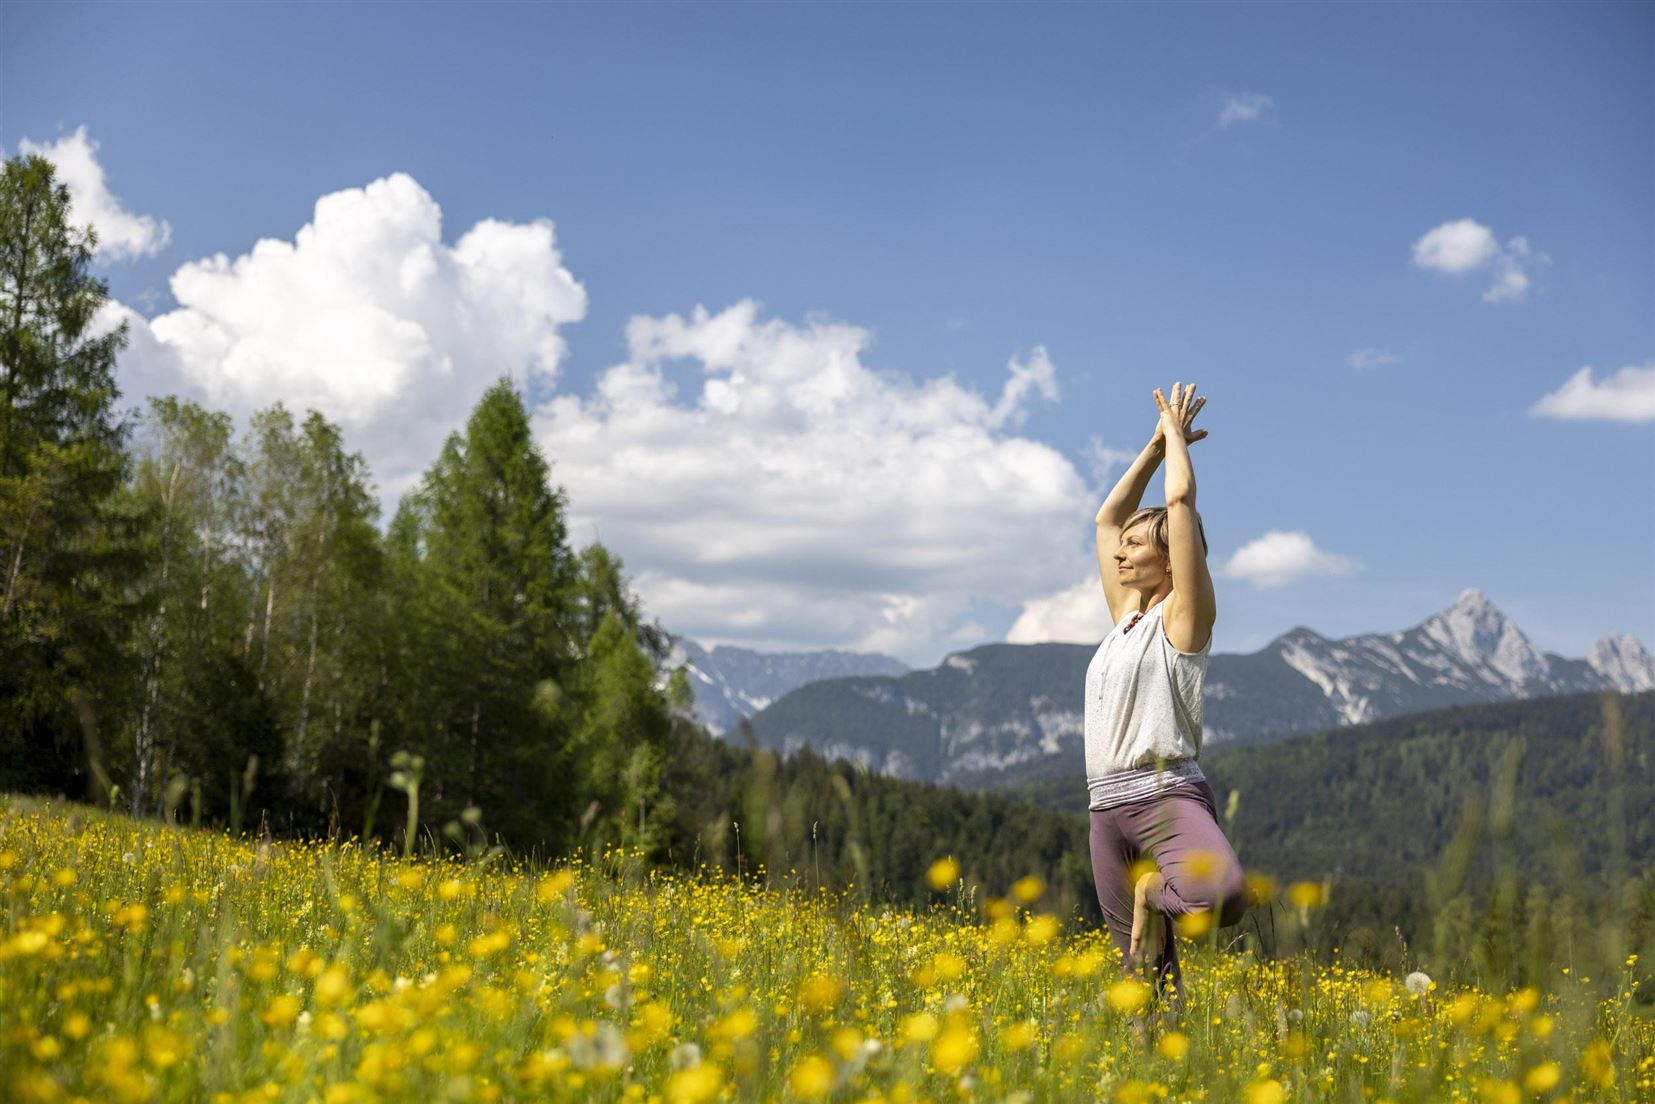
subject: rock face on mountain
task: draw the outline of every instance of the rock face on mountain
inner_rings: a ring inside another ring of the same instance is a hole
[[[905,664],[889,656],[839,651],[767,654],[736,647],[716,646],[709,651],[690,639],[681,639],[669,658],[668,667],[685,666],[694,695],[696,716],[715,735],[727,732],[784,694],[815,681],[856,676],[900,676],[909,670]]]
[[[1295,628],[1256,653],[1212,655],[1205,685],[1204,722],[1207,746],[1234,740],[1256,741],[1458,705],[1603,689],[1635,691],[1655,686],[1655,661],[1634,637],[1605,637],[1584,661],[1541,652],[1477,589],[1468,589],[1448,608],[1409,630],[1330,640],[1308,628]],[[994,644],[950,656],[937,668],[895,676],[842,678],[800,686],[753,715],[752,726],[761,743],[790,752],[807,745],[828,758],[843,756],[880,773],[939,782],[973,781],[1045,760],[1076,767],[1082,760],[1082,687],[1093,646],[1060,644],[1020,645]]]

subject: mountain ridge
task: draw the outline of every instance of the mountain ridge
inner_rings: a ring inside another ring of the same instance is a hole
[[[1655,687],[1655,660],[1630,633],[1604,637],[1585,660],[1540,651],[1478,588],[1467,588],[1452,605],[1405,630],[1329,639],[1306,625],[1292,628],[1255,653],[1212,655],[1203,693],[1205,744],[1210,747],[1233,741],[1255,741],[1448,707],[1594,690],[1639,691]],[[1094,646],[1068,644],[987,644],[946,656],[937,667],[892,675],[842,677],[803,685],[779,697],[749,718],[758,741],[787,753],[807,745],[825,757],[843,756],[879,773],[944,783],[970,775],[975,779],[1060,753],[1081,761],[1083,740],[1081,686]]]
[[[788,691],[813,681],[858,675],[900,675],[910,670],[903,662],[881,654],[835,651],[767,653],[726,645],[716,645],[710,649],[689,638],[679,638],[667,660],[668,669],[684,668],[694,695],[696,716],[714,735],[723,735]]]

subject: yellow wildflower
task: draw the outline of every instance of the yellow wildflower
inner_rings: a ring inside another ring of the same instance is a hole
[[[943,890],[954,884],[960,876],[960,867],[956,860],[949,856],[938,860],[932,864],[927,873],[927,879],[931,887],[936,890]]]
[[[833,1088],[834,1068],[830,1061],[820,1055],[809,1055],[795,1064],[790,1074],[789,1082],[793,1092],[806,1099],[815,1099],[827,1094]]]

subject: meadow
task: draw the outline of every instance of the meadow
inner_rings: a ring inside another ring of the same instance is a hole
[[[937,903],[920,912],[871,906],[853,895],[769,888],[719,872],[665,873],[619,851],[545,868],[491,853],[463,858],[404,858],[353,843],[274,842],[137,820],[80,806],[0,800],[0,1096],[10,1100],[323,1102],[575,1100],[696,1102],[716,1100],[953,1101],[1479,1101],[1655,1099],[1655,1024],[1638,1014],[1635,954],[1615,977],[1574,976],[1560,966],[1556,986],[1491,993],[1288,955],[1265,961],[1224,947],[1198,920],[1181,931],[1187,996],[1176,1022],[1159,1014],[1147,985],[1124,975],[1107,935],[1041,910],[1047,887],[1030,877],[984,897],[960,885],[954,860],[944,857],[929,872]],[[1322,888],[1254,880],[1250,891],[1314,926]]]

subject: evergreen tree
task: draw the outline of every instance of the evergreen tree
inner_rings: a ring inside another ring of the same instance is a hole
[[[638,601],[625,584],[622,561],[601,544],[595,542],[581,551],[578,560],[572,607],[574,639],[584,642],[592,640],[607,617],[613,615],[646,652],[652,662],[659,663],[665,659],[670,648],[669,636],[659,624],[645,621]]]
[[[416,494],[405,500],[392,528],[390,557],[398,601],[398,654],[410,661],[397,671],[398,736],[425,755],[432,813],[440,819],[477,806],[488,823],[521,843],[565,841],[574,818],[567,744],[570,721],[563,702],[575,659],[570,616],[575,567],[567,542],[563,495],[549,484],[549,469],[532,441],[526,409],[509,380],[502,380],[482,396],[463,433],[451,436]]]
[[[68,192],[45,159],[32,155],[8,159],[0,173],[0,763],[5,785],[85,792],[101,755],[81,753],[96,746],[101,720],[106,731],[134,668],[126,647],[134,614],[127,588],[141,562],[137,517],[123,511],[116,494],[125,476],[124,424],[116,415],[115,357],[125,341],[124,326],[100,333],[95,323],[108,291],[89,271],[96,239],[93,230],[70,225]]]
[[[584,800],[597,804],[597,837],[652,852],[662,844],[675,809],[662,786],[671,721],[665,696],[655,688],[655,668],[617,612],[608,612],[590,641],[576,681],[578,715],[572,745]]]

